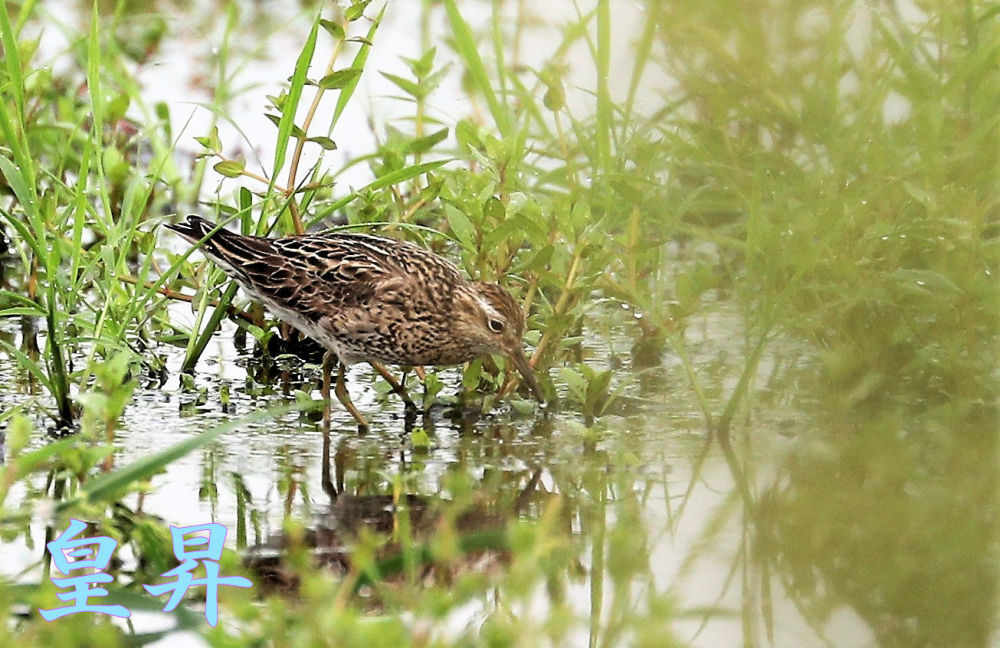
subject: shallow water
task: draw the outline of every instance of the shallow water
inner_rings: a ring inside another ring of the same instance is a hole
[[[759,518],[762,501],[788,492],[790,451],[801,451],[815,431],[793,387],[811,367],[801,349],[777,347],[760,366],[760,390],[749,413],[747,438],[727,455],[706,431],[697,403],[676,367],[658,371],[658,380],[634,383],[625,391],[619,413],[600,417],[589,429],[563,397],[563,409],[521,416],[505,408],[479,417],[446,418],[446,408],[434,408],[428,419],[416,422],[430,433],[430,448],[413,448],[399,399],[378,400],[370,386],[372,371],[359,367],[350,373],[352,398],[371,419],[371,431],[361,435],[346,412],[334,406],[330,434],[328,475],[324,475],[324,434],[322,425],[296,413],[245,426],[175,462],[153,480],[140,508],[175,525],[221,522],[230,530],[229,544],[250,549],[252,556],[273,555],[286,515],[312,522],[316,529],[372,524],[370,517],[338,518],[337,498],[387,496],[399,491],[429,501],[449,496],[448,485],[456,473],[471,477],[495,516],[536,518],[556,493],[564,500],[567,533],[586,543],[602,542],[617,528],[620,504],[630,502],[642,529],[630,529],[641,539],[632,587],[636,606],[651,592],[672,596],[680,613],[672,626],[681,640],[696,646],[729,645],[747,637],[773,637],[774,645],[861,646],[874,642],[873,631],[846,597],[834,597],[827,618],[813,619],[783,587],[785,576],[769,571],[768,556],[789,544],[800,545],[824,525],[796,530],[762,555],[753,544],[768,535]],[[195,375],[196,387],[208,389],[205,403],[191,406],[192,394],[181,391],[176,371],[181,351],[161,346],[155,351],[167,354],[170,379],[160,388],[139,388],[121,420],[115,463],[120,467],[212,426],[283,399],[280,395],[263,397],[246,394],[244,365],[248,357],[235,352],[229,325],[217,336]],[[723,393],[737,368],[727,364],[726,356],[741,357],[738,316],[722,303],[687,336],[693,360]],[[569,584],[566,596],[581,619],[590,616],[595,585],[607,604],[616,596],[611,573],[595,573],[590,552],[583,552],[585,577]],[[618,318],[617,336],[591,331],[586,355],[594,364],[609,363],[611,346],[622,345],[631,314],[612,309],[601,319]],[[42,557],[19,541],[2,547],[22,568]],[[613,362],[621,365],[617,380],[630,380],[627,361],[619,352]],[[230,410],[223,411],[218,387],[231,385]],[[486,611],[477,607],[460,624],[473,623]],[[579,627],[572,643],[587,643],[587,630]],[[24,383],[8,373],[0,377],[5,385]],[[350,541],[337,541],[334,548],[349,553]],[[458,381],[455,372],[444,372],[445,384]],[[510,501],[520,498],[523,506],[510,510]],[[387,505],[375,502],[375,516]],[[35,569],[20,578],[38,578]],[[816,509],[817,523],[827,513]],[[306,367],[314,383],[318,374]],[[35,523],[36,542],[42,527]]]

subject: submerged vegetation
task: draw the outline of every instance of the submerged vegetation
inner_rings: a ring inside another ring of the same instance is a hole
[[[95,3],[74,28],[45,3],[28,0],[0,5],[0,409],[5,445],[0,477],[0,535],[32,560],[4,566],[0,589],[3,645],[141,645],[190,629],[212,645],[620,645],[782,645],[782,636],[824,645],[985,646],[997,638],[997,408],[1000,391],[1000,11],[976,0],[928,6],[781,0],[753,4],[671,1],[564,3],[548,19],[526,2],[324,3],[301,11],[296,58],[279,60],[283,84],[240,87],[241,72],[258,56],[245,42],[277,38],[254,5],[215,2],[205,131],[192,133],[178,104],[148,99],[149,70],[169,45],[181,3]],[[455,260],[472,279],[501,282],[524,304],[532,363],[552,404],[542,409],[518,394],[502,357],[403,379],[424,402],[410,417],[374,371],[357,374],[384,415],[365,438],[342,417],[320,430],[317,352],[194,252],[180,253],[162,225],[189,211],[258,236],[349,228],[410,240]],[[223,572],[251,577],[255,588],[223,590],[218,628],[204,625],[195,596],[173,614],[167,631],[80,613],[44,624],[36,610],[59,606],[43,547],[76,518],[128,548],[107,600],[144,612],[163,608],[141,588],[173,566],[168,528],[182,512],[149,508],[145,501],[194,453],[201,453],[198,499],[217,513],[220,489],[235,500]],[[313,479],[293,442],[278,444],[267,463],[280,504],[269,512],[250,471],[222,469],[227,456],[282,429],[322,444],[322,477]],[[373,77],[388,83],[400,118],[371,124],[375,145],[347,159],[337,148],[359,125],[345,121]],[[164,393],[177,400],[176,434],[157,448],[123,422]],[[372,52],[394,45],[384,29],[395,19],[413,22],[416,54],[377,68]],[[206,380],[219,332],[242,348],[239,382]],[[248,93],[265,106],[268,131],[246,133],[233,101]],[[691,588],[697,568],[719,581],[718,593]],[[266,536],[268,513],[277,514],[280,542]],[[463,99],[444,111],[434,100],[449,91]],[[681,535],[690,539],[684,555],[664,557]]]

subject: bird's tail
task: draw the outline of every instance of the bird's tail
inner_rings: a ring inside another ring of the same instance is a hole
[[[176,232],[191,243],[197,243],[214,229],[214,225],[203,218],[195,215],[189,215],[186,221],[176,224],[169,224],[164,226],[169,229]]]
[[[195,245],[201,243],[200,250],[237,280],[249,281],[248,271],[251,265],[258,264],[273,265],[274,252],[269,239],[259,237],[246,236],[220,228],[205,219],[195,215],[189,215],[186,221],[165,226]]]

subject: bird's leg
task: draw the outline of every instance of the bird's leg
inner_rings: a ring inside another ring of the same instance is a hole
[[[324,355],[322,366],[322,374],[323,378],[322,387],[322,394],[324,402],[323,411],[323,418],[325,429],[329,429],[331,409],[330,406],[330,392],[332,367],[336,357],[332,351],[327,351]]]
[[[351,400],[345,386],[345,366],[343,362],[339,362],[337,378],[335,389],[335,394],[340,402],[349,412],[354,417],[360,428],[367,429],[368,427],[367,421]]]
[[[394,377],[386,367],[377,361],[371,360],[370,364],[389,384],[392,391],[400,396],[404,402],[407,409],[415,408],[415,405],[405,389],[404,385]]]
[[[324,418],[322,452],[321,477],[321,485],[323,490],[329,497],[333,501],[338,496],[338,492],[331,479],[330,460],[330,448],[331,444],[330,433],[330,427],[328,419]],[[327,400],[326,398],[324,406],[324,415],[329,411],[329,384],[328,379],[329,375],[324,375]]]
[[[414,366],[413,368],[420,382],[424,389],[423,402],[423,410],[425,414],[429,411],[430,404],[428,402],[428,398],[426,378],[426,372],[422,366]]]
[[[415,427],[418,411],[414,408],[406,408],[404,414],[404,434],[408,436],[411,435]]]

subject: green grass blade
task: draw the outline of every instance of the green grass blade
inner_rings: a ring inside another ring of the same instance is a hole
[[[31,312],[21,313],[11,313],[12,308],[0,312],[0,317],[25,314],[34,317],[43,317],[45,312],[38,303],[16,292],[5,290],[0,290],[0,297],[15,303],[21,304],[23,309]]]
[[[19,475],[27,475],[42,469],[49,465],[54,459],[58,459],[65,451],[80,443],[79,437],[71,436],[48,443],[40,448],[16,456],[11,463]]]
[[[103,133],[104,113],[104,98],[102,93],[101,68],[100,25],[99,21],[98,2],[95,0],[92,6],[91,25],[87,50],[87,74],[88,94],[91,105],[94,133]]]
[[[643,31],[635,47],[635,57],[626,100],[623,108],[624,116],[623,132],[627,131],[629,125],[632,121],[635,97],[641,82],[647,65],[650,61],[652,56],[652,49],[658,29],[658,24],[656,12],[647,7]]]
[[[15,316],[34,317],[45,315],[40,313],[37,307],[14,307],[0,310],[0,318],[15,317]]]
[[[91,136],[96,143],[102,141],[105,122],[105,102],[102,77],[103,59],[104,52],[101,45],[101,28],[99,16],[99,3],[95,0],[93,4],[91,19],[91,27],[87,43],[87,75],[88,93],[92,114]],[[95,185],[100,195],[97,204],[101,207],[94,212],[97,217],[104,217],[99,226],[103,226],[105,232],[110,231],[113,226],[114,215],[112,211],[113,202],[109,192],[109,183],[105,175],[103,156],[97,155],[94,160],[94,169],[97,175]]]
[[[148,304],[156,295],[158,290],[174,276],[190,255],[200,246],[201,242],[198,245],[192,246],[186,252],[175,259],[171,265],[146,287],[144,291],[135,298],[136,304]],[[229,223],[231,219],[227,219],[217,225],[206,237],[212,235],[216,231]]]
[[[17,359],[19,366],[23,367],[37,379],[48,391],[52,392],[52,384],[48,377],[38,364],[22,351],[5,340],[0,337],[0,346]]]
[[[307,227],[314,225],[334,212],[348,204],[360,194],[366,191],[381,189],[397,183],[411,179],[452,161],[452,159],[444,159],[411,166],[396,170],[378,178],[367,185],[351,193],[337,201],[327,206],[308,222]]]
[[[92,138],[86,138],[80,158],[80,171],[75,189],[72,212],[73,216],[73,244],[72,249],[74,253],[72,257],[69,275],[70,281],[82,281],[83,275],[79,272],[84,253],[83,236],[88,217],[88,211],[91,205],[87,191],[87,182],[90,171],[90,163],[93,156],[94,143]]]
[[[507,98],[509,90],[507,84],[508,76],[515,76],[507,74],[507,64],[505,54],[506,45],[503,32],[504,24],[504,15],[501,9],[503,0],[493,0],[491,15],[491,34],[496,73],[499,86],[500,97]]]
[[[296,62],[287,97],[282,108],[282,113],[278,127],[278,134],[270,184],[268,188],[268,193],[272,192],[275,179],[283,166],[287,155],[287,148],[291,137],[297,110],[307,78],[307,73],[314,54],[320,20],[318,14]]]
[[[65,333],[61,321],[61,314],[56,297],[57,287],[56,282],[50,279],[47,283],[47,310],[46,319],[48,328],[46,336],[45,356],[50,382],[50,390],[58,408],[60,419],[59,423],[65,425],[71,424],[73,420],[73,411],[70,400],[70,387],[69,378],[66,372],[66,364],[62,337]],[[50,268],[50,277],[54,275]]]
[[[484,96],[498,131],[504,136],[508,135],[511,131],[509,115],[505,106],[498,98],[491,84],[484,64],[478,52],[478,46],[467,23],[462,16],[453,0],[444,0],[444,5],[451,26],[457,52],[464,62],[476,87]]]
[[[363,70],[371,49],[371,44],[380,25],[387,5],[383,5],[368,31],[366,35],[367,43],[363,43],[352,62],[350,67],[354,69]],[[356,76],[341,89],[327,133],[328,137],[332,136],[335,126],[354,93],[360,79],[360,75]]]
[[[19,203],[25,211],[36,233],[41,231],[41,225],[38,221],[37,213],[36,189],[34,183],[32,162],[26,159],[22,163],[19,159],[16,164],[4,156],[0,156],[0,172],[2,172]],[[15,224],[13,225],[23,236],[28,229],[24,231]],[[35,233],[26,237],[38,243]],[[0,110],[0,120],[5,119],[5,115]],[[15,157],[20,158],[15,147]],[[15,219],[8,217],[13,223]]]
[[[597,108],[596,112],[597,164],[601,178],[610,171],[611,147],[611,138],[613,130],[612,115],[612,105],[609,87],[611,45],[610,4],[609,0],[598,0],[597,11],[597,41],[596,45],[597,81]]]
[[[15,32],[19,33],[29,18],[33,13],[38,0],[28,0],[21,5],[16,26]]]
[[[25,180],[21,172],[6,158],[0,155],[0,169],[21,205],[25,210],[30,220],[35,221],[33,207],[34,203],[33,199],[34,191],[25,184]],[[31,249],[33,254],[42,259],[46,257],[43,243],[35,236],[38,229],[37,224],[34,232],[24,220],[4,211],[0,211],[0,215],[8,222],[23,240]],[[25,196],[30,203],[26,204],[21,196]]]
[[[24,109],[24,91],[23,78],[21,72],[21,63],[17,39],[10,21],[6,2],[0,6],[0,43],[3,47],[4,55],[4,60],[8,75],[8,86],[12,95],[17,119],[17,123],[23,123]]]
[[[765,348],[770,339],[766,332],[759,338],[746,362],[737,385],[730,396],[716,426],[716,431],[723,436],[729,434],[730,426],[737,412],[738,407],[743,397],[747,395],[752,380],[756,374],[757,368]]]
[[[192,372],[202,354],[221,323],[227,312],[230,304],[238,289],[236,282],[230,282],[211,315],[208,322],[197,337],[193,345],[189,346],[182,367],[182,372]]]

